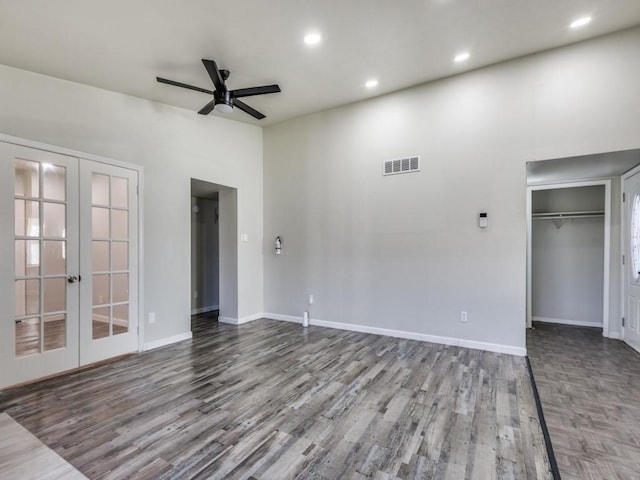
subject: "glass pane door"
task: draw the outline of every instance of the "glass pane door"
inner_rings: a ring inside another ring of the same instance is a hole
[[[138,224],[137,171],[7,143],[0,141],[0,251],[7,253],[0,256],[0,344],[0,388],[37,379],[138,350]]]
[[[0,358],[2,362],[0,387],[30,380],[73,368],[78,366],[78,321],[79,289],[77,284],[79,268],[78,247],[78,221],[77,198],[78,159],[0,142],[0,212],[3,218],[11,219],[12,226],[0,229],[0,249],[10,254],[0,264],[0,303],[6,306],[0,325]]]
[[[93,162],[83,161],[81,165],[81,264],[88,281],[82,283],[81,312],[81,365],[138,350],[137,320],[137,270],[137,171]]]
[[[101,173],[93,172],[91,180],[92,206],[92,281],[93,285],[92,300],[92,339],[99,339],[128,332],[129,324],[129,233],[128,224],[129,210],[128,187],[129,179]]]
[[[14,232],[15,252],[15,352],[18,357],[66,347],[67,313],[67,266],[66,259],[67,243],[65,238],[67,229],[66,214],[66,191],[67,175],[65,166],[17,158],[15,162],[14,183],[15,227]]]

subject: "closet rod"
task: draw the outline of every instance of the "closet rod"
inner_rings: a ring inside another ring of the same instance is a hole
[[[533,213],[532,216],[533,220],[538,219],[542,220],[551,219],[567,219],[590,218],[600,218],[604,217],[604,211],[577,211],[573,212],[559,212],[537,213]]]
[[[579,215],[571,216],[573,215],[551,216],[544,216],[534,217],[533,220],[555,220],[569,219],[592,218],[604,218],[604,215],[601,214],[597,215],[593,214],[595,215]]]

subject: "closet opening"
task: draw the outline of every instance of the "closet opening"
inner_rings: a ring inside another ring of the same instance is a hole
[[[606,336],[608,332],[609,308],[610,206],[610,180],[602,180],[530,187],[529,196],[530,203],[529,232],[530,256],[530,276],[529,322],[533,321],[600,328]]]

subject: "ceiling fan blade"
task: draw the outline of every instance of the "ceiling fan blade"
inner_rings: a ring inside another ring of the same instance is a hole
[[[260,120],[266,117],[264,115],[246,104],[243,102],[239,100],[234,100],[233,105],[248,114],[259,120]]]
[[[254,87],[232,90],[230,92],[234,98],[246,97],[251,96],[282,92],[278,84],[273,84],[275,85],[270,85]]]
[[[205,93],[212,94],[213,94],[213,91],[194,86],[175,81],[159,77],[156,77],[157,81],[160,83],[176,86]]]
[[[211,100],[208,104],[205,105],[202,109],[198,111],[198,113],[203,115],[207,115],[214,109],[215,105],[215,100]]]
[[[222,77],[215,61],[205,59],[201,59],[211,79],[214,84],[216,90],[221,93],[225,93],[226,89],[223,78]]]

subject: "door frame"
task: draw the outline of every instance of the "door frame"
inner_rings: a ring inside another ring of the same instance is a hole
[[[526,314],[526,327],[531,329],[532,323],[532,206],[532,195],[534,191],[569,188],[604,185],[605,189],[604,244],[603,281],[603,330],[602,335],[609,338],[610,308],[610,278],[611,202],[611,179],[579,181],[527,186],[526,208],[527,228],[527,254],[526,267],[527,271]]]
[[[640,172],[640,165],[638,165],[621,175],[620,190],[620,216],[620,240],[621,254],[624,255],[626,254],[626,216],[626,202],[623,202],[623,197],[625,190],[625,181]],[[621,272],[620,304],[621,312],[621,317],[624,317],[626,313],[625,302],[626,298],[626,265],[622,265]],[[625,340],[625,326],[621,324],[620,339]],[[626,344],[635,349],[635,348],[625,341]]]
[[[11,135],[0,133],[0,141],[11,144],[78,158],[81,163],[84,160],[90,160],[96,162],[137,171],[138,177],[138,280],[138,353],[144,350],[144,277],[144,251],[143,247],[144,239],[144,219],[143,212],[144,184],[143,167],[138,165],[84,152]]]

